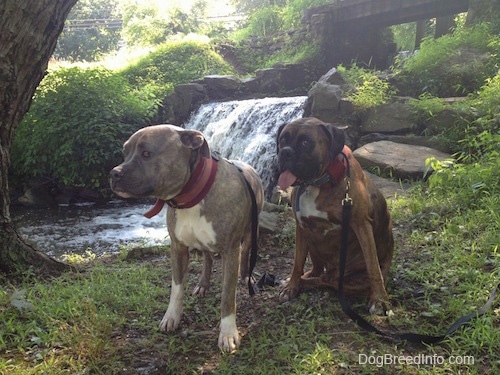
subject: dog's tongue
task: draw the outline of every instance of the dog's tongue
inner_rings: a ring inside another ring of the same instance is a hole
[[[280,189],[285,190],[294,183],[297,179],[297,177],[292,173],[288,170],[286,170],[280,174],[278,181],[278,185]]]

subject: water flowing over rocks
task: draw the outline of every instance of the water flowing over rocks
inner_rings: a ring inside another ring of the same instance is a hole
[[[196,111],[185,125],[186,128],[199,130],[205,135],[213,151],[217,151],[224,157],[228,159],[238,159],[252,165],[262,178],[267,198],[271,195],[276,184],[277,172],[275,160],[277,131],[280,125],[302,117],[306,97],[300,96],[298,97],[271,98],[209,103],[203,105]]]

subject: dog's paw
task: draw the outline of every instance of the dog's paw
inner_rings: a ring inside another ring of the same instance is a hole
[[[209,288],[204,286],[200,284],[198,284],[193,290],[192,295],[200,298],[205,296]]]
[[[181,314],[176,312],[172,312],[169,308],[164,315],[160,323],[159,327],[160,331],[165,332],[169,332],[173,331],[178,328],[181,318]]]
[[[394,313],[392,310],[390,303],[383,301],[378,301],[376,302],[370,303],[369,312],[372,315],[386,316],[390,317],[394,315]]]
[[[291,283],[289,280],[288,282],[284,282],[279,295],[279,299],[281,302],[285,302],[290,301],[290,300],[296,298],[299,293],[300,288],[298,283]]]
[[[218,341],[218,345],[221,350],[230,353],[235,351],[240,345],[240,338],[238,330],[236,324],[235,315],[229,315],[221,320],[221,328]]]

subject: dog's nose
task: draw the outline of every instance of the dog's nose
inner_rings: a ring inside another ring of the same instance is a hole
[[[116,166],[118,167],[113,168],[110,173],[110,177],[111,179],[116,181],[122,178],[124,174],[122,169],[121,166]]]
[[[287,161],[292,159],[294,155],[294,150],[290,147],[285,147],[281,149],[279,153],[279,156],[283,161]]]

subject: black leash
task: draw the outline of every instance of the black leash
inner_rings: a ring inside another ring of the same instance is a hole
[[[251,229],[251,248],[249,269],[248,278],[248,285],[249,293],[251,296],[255,295],[255,290],[252,282],[253,274],[254,269],[257,261],[258,245],[258,209],[255,194],[248,180],[243,176],[247,186],[251,199],[252,204],[251,213],[252,218]]]
[[[485,304],[475,312],[468,314],[457,319],[443,335],[436,336],[414,333],[396,333],[381,331],[366,320],[353,310],[344,295],[344,277],[347,254],[349,231],[349,225],[353,203],[348,194],[350,172],[348,166],[346,170],[346,193],[343,201],[342,222],[341,245],[339,263],[338,299],[345,314],[363,329],[381,336],[387,338],[399,340],[403,340],[416,343],[431,344],[439,342],[454,332],[461,326],[467,323],[474,318],[482,315],[491,307],[497,296],[497,291],[500,287],[500,284],[492,291],[489,298]]]

